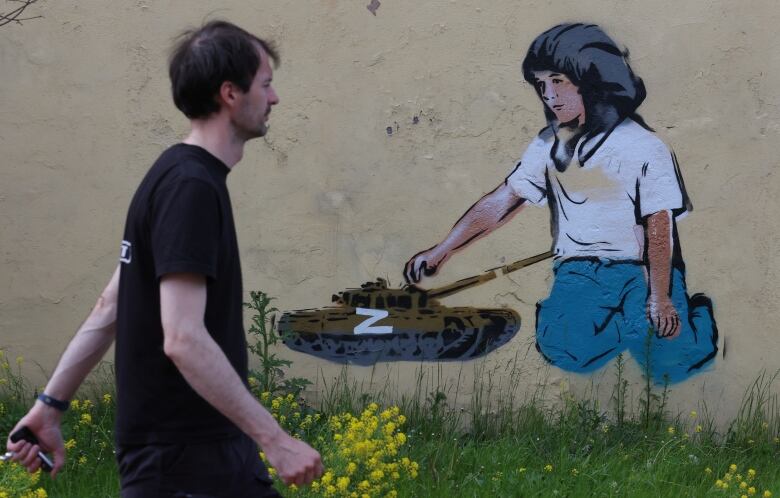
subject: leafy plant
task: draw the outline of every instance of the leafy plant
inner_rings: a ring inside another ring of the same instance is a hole
[[[275,319],[274,313],[280,311],[270,304],[274,298],[261,291],[251,291],[250,296],[250,302],[243,305],[255,312],[249,332],[255,339],[254,343],[248,345],[248,350],[260,360],[260,370],[250,370],[250,378],[255,379],[257,385],[252,387],[262,392],[268,392],[272,395],[292,393],[297,396],[311,382],[304,378],[294,377],[286,378],[286,369],[292,365],[292,361],[281,358],[273,351],[275,347],[281,340],[280,336],[274,331]]]

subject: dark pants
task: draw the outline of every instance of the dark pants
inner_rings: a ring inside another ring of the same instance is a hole
[[[272,481],[258,454],[257,447],[251,439],[243,435],[222,441],[184,444],[120,445],[117,450],[117,459],[120,477],[122,498],[282,498],[272,486]]]

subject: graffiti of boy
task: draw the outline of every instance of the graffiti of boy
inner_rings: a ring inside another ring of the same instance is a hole
[[[501,184],[470,207],[441,243],[410,258],[403,272],[409,283],[436,273],[452,254],[508,222],[525,204],[549,205],[554,255],[554,281],[549,297],[537,304],[536,345],[545,359],[561,369],[578,372],[593,372],[627,349],[656,383],[683,381],[709,363],[716,355],[717,330],[710,300],[701,294],[688,297],[675,220],[691,209],[674,155],[636,112],[646,95],[644,84],[628,65],[628,55],[596,25],[561,24],[539,35],[532,43],[522,65],[524,78],[531,83],[542,101],[548,124],[532,141],[515,168]]]

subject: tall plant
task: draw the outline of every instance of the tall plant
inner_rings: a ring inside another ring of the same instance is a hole
[[[270,304],[274,298],[261,291],[250,291],[250,302],[243,305],[255,312],[248,333],[254,338],[254,342],[248,345],[249,351],[258,358],[260,365],[259,370],[250,370],[250,377],[257,382],[256,388],[262,392],[267,392],[273,395],[293,393],[297,396],[311,382],[305,378],[291,377],[286,379],[286,370],[292,365],[291,361],[279,357],[274,351],[281,338],[274,330],[276,308]]]

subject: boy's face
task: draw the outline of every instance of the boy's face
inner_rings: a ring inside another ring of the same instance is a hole
[[[555,115],[561,124],[571,124],[579,126],[585,123],[585,107],[578,87],[572,83],[566,75],[550,71],[534,71],[537,91],[545,104]]]

